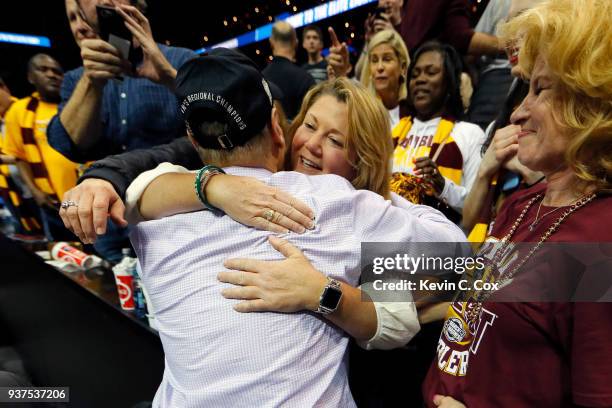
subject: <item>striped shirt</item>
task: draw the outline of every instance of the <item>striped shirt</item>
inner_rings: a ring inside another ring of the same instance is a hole
[[[22,190],[17,182],[16,183],[12,176],[19,176],[16,165],[12,165],[0,164],[0,197],[15,219],[19,221],[18,233],[38,233],[42,232],[42,228],[41,224],[38,220],[39,216],[37,208],[24,202],[21,193]],[[0,153],[4,154],[3,147],[5,143],[6,131],[4,118],[0,118]],[[19,99],[10,96],[11,101],[11,105]]]
[[[42,101],[36,92],[29,97],[21,99],[13,104],[6,115],[6,136],[2,149],[6,153],[28,163],[32,172],[33,180],[37,188],[47,194],[55,196],[59,202],[62,198],[64,193],[76,185],[78,164],[71,162],[59,153],[48,144],[46,131],[49,120],[57,113],[57,104]]]
[[[230,257],[246,257],[269,260],[283,259],[267,242],[268,232],[247,227],[224,216],[205,211],[201,211],[138,223],[132,233],[132,241],[142,266],[143,282],[150,296],[166,358],[165,372],[153,403],[153,407],[355,407],[348,385],[346,358],[348,335],[319,316],[310,312],[289,313],[259,313],[241,314],[231,309],[238,301],[224,299],[219,292],[230,285],[219,282],[215,277],[223,269],[223,261]],[[465,239],[459,230],[435,210],[439,217],[421,218],[408,210],[395,207],[388,201],[369,191],[356,191],[348,181],[335,175],[309,176],[293,172],[271,173],[262,169],[232,167],[225,170],[230,174],[255,177],[302,200],[315,211],[317,227],[303,234],[286,234],[286,238],[302,250],[316,268],[330,276],[356,286],[360,276],[360,249],[363,241],[393,242],[454,241]],[[414,206],[420,212],[423,206]]]

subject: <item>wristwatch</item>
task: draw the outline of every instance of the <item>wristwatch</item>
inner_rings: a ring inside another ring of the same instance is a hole
[[[316,312],[323,314],[330,314],[334,312],[338,307],[340,303],[342,296],[342,291],[341,287],[340,282],[334,279],[328,277],[328,282],[323,291],[321,295],[319,300],[319,304],[318,308]]]

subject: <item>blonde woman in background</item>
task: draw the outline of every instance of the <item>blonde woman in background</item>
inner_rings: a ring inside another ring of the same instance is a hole
[[[392,130],[399,122],[401,117],[400,110],[400,103],[408,97],[407,80],[407,71],[410,61],[408,51],[400,35],[394,30],[383,30],[375,34],[371,39],[368,45],[367,52],[368,57],[363,69],[360,80],[363,85],[379,98],[389,112]]]

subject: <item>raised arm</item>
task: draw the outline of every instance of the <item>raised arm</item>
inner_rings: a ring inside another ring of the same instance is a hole
[[[490,55],[494,56],[500,53],[504,50],[498,37],[488,34],[480,32],[474,32],[469,44],[468,51],[469,55]]]
[[[107,156],[112,150],[112,144],[106,143],[109,136],[101,118],[103,95],[108,80],[122,74],[143,78],[165,87],[173,91],[177,69],[185,62],[197,55],[187,50],[170,52],[166,56],[155,42],[151,30],[148,19],[134,6],[120,5],[115,8],[124,20],[127,28],[133,35],[135,45],[139,47],[143,54],[142,62],[134,68],[115,47],[99,38],[83,40],[80,45],[83,62],[83,71],[82,75],[73,72],[66,75],[62,87],[62,102],[59,108],[59,113],[50,123],[48,129],[49,142],[54,148],[73,161],[82,162]]]
[[[520,131],[520,127],[515,125],[510,125],[497,130],[490,145],[485,154],[479,167],[475,181],[470,191],[465,200],[462,225],[466,231],[471,230],[477,222],[483,206],[485,202],[485,198],[491,186],[491,181],[500,168],[503,167],[520,175],[525,183],[530,184],[536,183],[543,175],[539,172],[534,172],[519,163],[516,154],[518,147],[518,134]]]
[[[84,39],[81,44],[81,52],[84,70],[69,99],[61,111],[59,119],[71,140],[80,150],[85,150],[96,144],[102,135],[100,116],[101,104],[103,92],[107,80],[116,77],[127,70],[126,65],[116,48],[101,39]]]
[[[462,216],[462,225],[465,231],[470,231],[477,222],[483,208],[487,194],[491,187],[492,180],[502,166],[503,162],[497,159],[496,151],[500,150],[500,158],[503,158],[506,154],[513,155],[516,151],[515,138],[521,128],[511,125],[497,131],[484,155],[479,167],[474,183],[464,202],[464,210]]]
[[[60,114],[61,122],[74,144],[81,150],[86,150],[96,146],[102,136],[100,117],[100,111],[103,91],[107,81],[122,74],[134,75],[173,89],[176,75],[176,68],[171,65],[154,41],[149,21],[135,6],[121,5],[115,9],[124,20],[127,28],[133,35],[135,40],[143,54],[142,63],[136,67],[132,67],[130,62],[111,44],[99,38],[83,40],[80,45],[84,71],[70,98]]]
[[[348,76],[352,69],[350,62],[348,50],[346,43],[340,43],[340,42],[333,28],[329,26],[328,31],[330,36],[331,42],[327,59],[328,61],[328,65],[333,73],[334,77]],[[331,71],[328,68],[328,73]]]
[[[276,188],[267,185],[254,178],[220,174],[211,177],[201,194],[213,206],[220,209],[239,222],[257,228],[279,233],[291,231],[300,233],[313,226],[311,209],[302,202]],[[164,163],[154,170],[143,173],[131,184],[126,194],[127,216],[129,221],[133,223],[147,219],[156,219],[171,215],[205,209],[195,190],[195,174],[180,166]]]

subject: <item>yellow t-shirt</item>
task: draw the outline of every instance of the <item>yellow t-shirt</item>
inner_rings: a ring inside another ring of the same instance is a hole
[[[31,144],[24,143],[22,135],[22,127],[32,127],[32,113],[26,109],[31,98],[27,97],[19,100],[13,104],[6,114],[5,119],[5,139],[2,149],[4,153],[30,163],[33,167],[42,162],[48,174],[48,179],[44,177],[38,177],[34,173],[34,181],[38,188],[49,194],[56,194],[61,201],[65,192],[76,185],[77,177],[77,169],[79,165],[67,159],[48,144],[46,132],[49,121],[57,112],[57,104],[40,101],[34,114],[34,137],[37,147]]]
[[[0,188],[8,188],[8,183],[7,185],[6,177],[8,177],[10,173],[8,165],[4,164],[0,164]],[[0,120],[0,153],[2,153],[4,143],[5,135],[4,116]],[[11,104],[14,104],[17,100],[17,98],[11,96]]]

